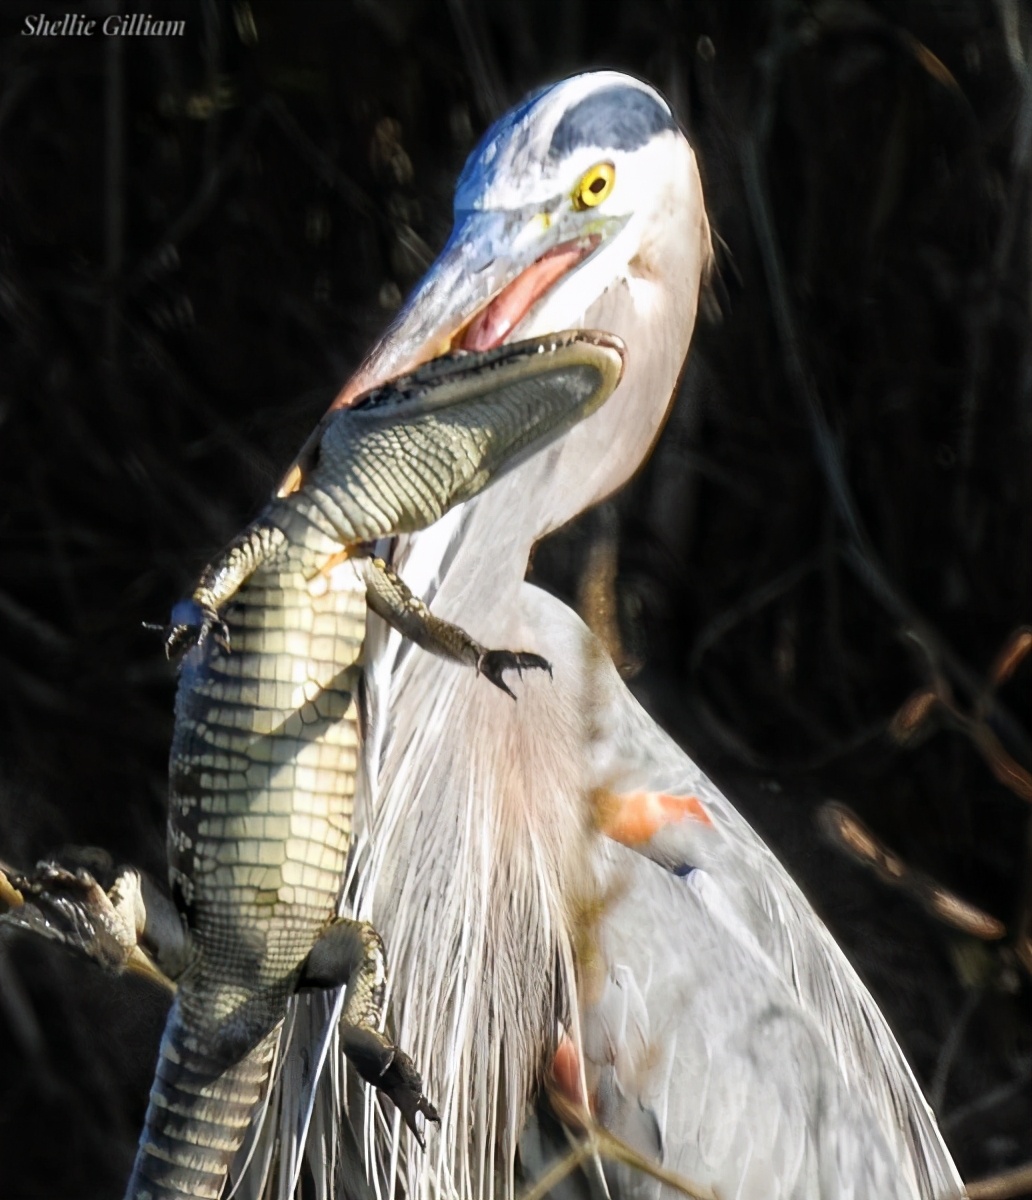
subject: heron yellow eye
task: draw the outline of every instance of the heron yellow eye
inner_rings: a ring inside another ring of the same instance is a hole
[[[593,166],[583,174],[575,190],[573,198],[575,209],[582,210],[597,206],[605,200],[611,192],[615,182],[615,168],[611,163],[602,162]]]

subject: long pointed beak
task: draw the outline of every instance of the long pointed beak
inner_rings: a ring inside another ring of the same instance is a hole
[[[351,404],[357,396],[452,349],[489,350],[502,344],[541,298],[585,260],[624,223],[619,220],[597,220],[576,230],[540,209],[509,212],[472,211],[459,220],[447,245],[373,351],[330,406],[329,413]],[[308,452],[319,436],[316,429],[278,489],[282,497],[299,487]]]

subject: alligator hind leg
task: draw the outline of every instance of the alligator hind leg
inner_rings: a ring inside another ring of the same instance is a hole
[[[381,937],[371,924],[338,917],[318,939],[303,964],[299,987],[335,987],[347,984],[341,1021],[343,1049],[362,1078],[392,1099],[422,1148],[425,1142],[417,1121],[417,1113],[436,1123],[439,1119],[436,1109],[423,1093],[421,1077],[411,1059],[378,1030],[383,1011],[386,979],[385,953]]]
[[[422,601],[412,593],[404,582],[381,558],[366,559],[367,598],[370,608],[407,638],[427,651],[473,667],[503,691],[515,699],[515,695],[504,680],[504,671],[514,670],[521,676],[524,669],[543,669],[551,673],[551,667],[547,660],[534,653],[486,649],[461,628],[434,616]]]

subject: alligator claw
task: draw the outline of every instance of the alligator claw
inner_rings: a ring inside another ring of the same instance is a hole
[[[490,650],[483,653],[477,663],[477,671],[495,685],[515,700],[516,696],[504,680],[504,671],[515,670],[522,679],[523,669],[544,669],[552,676],[552,668],[550,663],[539,655],[527,652],[515,652],[504,650]]]
[[[136,925],[117,909],[114,891],[109,894],[85,867],[72,863],[69,868],[55,861],[41,861],[31,876],[14,876],[11,881],[23,897],[24,904],[7,915],[9,923],[68,945],[80,951],[109,969],[120,970],[125,967],[132,951],[137,946]]]
[[[171,660],[191,642],[202,647],[209,637],[227,654],[230,649],[230,638],[228,626],[219,616],[217,610],[192,599],[179,601],[173,608],[170,623],[166,630],[165,639],[166,657]]]
[[[230,637],[229,628],[226,622],[220,618],[214,610],[205,611],[204,618],[198,638],[198,644],[203,646],[206,640],[211,637],[215,644],[226,653],[230,653]]]
[[[425,1150],[425,1139],[417,1117],[421,1114],[425,1119],[436,1123],[440,1121],[438,1112],[422,1091],[422,1083],[420,1075],[411,1059],[401,1049],[396,1049],[391,1063],[376,1082],[375,1086],[392,1100],[419,1144],[421,1149]]]
[[[409,1056],[392,1044],[378,1031],[359,1026],[350,1026],[343,1030],[344,1051],[359,1075],[389,1098],[396,1106],[421,1147],[425,1149],[424,1135],[417,1119],[420,1114],[427,1120],[439,1123],[439,1116],[435,1108],[422,1091],[422,1081],[419,1073]]]
[[[195,632],[195,627],[183,624],[172,624],[165,628],[164,646],[166,657],[169,661],[173,660],[186,646]]]

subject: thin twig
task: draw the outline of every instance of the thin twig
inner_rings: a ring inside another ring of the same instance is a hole
[[[206,172],[194,196],[178,217],[174,219],[151,249],[143,255],[126,279],[125,291],[128,295],[144,283],[166,260],[167,248],[180,242],[198,226],[213,207],[224,185],[241,165],[261,119],[267,115],[270,105],[260,100],[249,112],[235,141],[218,160],[211,172]]]
[[[1032,813],[1026,818],[1025,837],[1025,853],[1022,884],[1014,930],[1014,947],[1017,958],[1027,973],[1032,976]]]
[[[697,671],[702,659],[714,645],[746,618],[760,611],[799,583],[819,565],[815,557],[809,557],[745,596],[736,604],[719,612],[701,631],[695,640],[690,659],[690,671]]]
[[[105,273],[107,289],[104,317],[104,344],[109,387],[115,387],[118,375],[118,363],[120,302],[118,284],[123,267],[124,251],[125,119],[123,39],[117,36],[105,39]]]
[[[1032,1162],[1022,1166],[967,1185],[967,1195],[970,1200],[1013,1200],[1026,1195],[1032,1188]]]
[[[521,1200],[543,1200],[550,1190],[586,1161],[595,1156],[612,1160],[637,1170],[680,1192],[691,1200],[717,1200],[716,1194],[710,1189],[694,1183],[646,1158],[620,1139],[593,1123],[586,1137],[561,1160],[551,1168]]]
[[[622,1163],[673,1188],[693,1200],[717,1200],[715,1193],[709,1188],[699,1185],[647,1158],[621,1139],[599,1125],[583,1106],[571,1102],[556,1091],[549,1091],[549,1100],[557,1116],[568,1130],[583,1132],[583,1139],[559,1162],[553,1166],[521,1200],[543,1200],[549,1191],[589,1158],[599,1157]]]
[[[941,922],[980,940],[995,941],[1005,936],[1006,928],[1001,921],[958,896],[923,872],[910,867],[900,856],[890,849],[845,805],[836,801],[829,801],[820,807],[817,817],[822,830],[835,846],[848,854],[856,861],[874,871],[883,882],[904,892],[916,900],[924,910]]]
[[[968,1103],[959,1106],[941,1117],[939,1123],[943,1134],[954,1135],[971,1118],[1005,1103],[1013,1097],[1025,1091],[1028,1086],[1028,1071],[1026,1067],[1014,1078],[989,1090]]]
[[[941,1112],[944,1105],[949,1078],[971,1019],[984,994],[980,988],[971,988],[966,994],[939,1052],[933,1076],[927,1094],[928,1102],[934,1112]]]
[[[288,137],[296,150],[317,172],[323,181],[336,192],[357,212],[370,219],[378,218],[379,210],[364,191],[348,176],[333,161],[303,128],[280,98],[272,96],[265,102],[268,114]]]
[[[520,1200],[542,1200],[561,1182],[595,1153],[595,1148],[590,1139],[584,1139],[567,1154],[549,1169]]]
[[[1021,101],[1014,127],[1011,188],[998,228],[998,233],[988,275],[985,298],[974,314],[972,338],[968,354],[969,364],[960,406],[961,426],[958,451],[959,479],[956,504],[959,530],[965,530],[970,490],[970,474],[974,459],[975,431],[979,409],[985,363],[989,357],[990,332],[998,322],[1001,308],[1001,294],[1006,273],[1012,264],[1014,243],[1022,216],[1027,220],[1028,174],[1032,153],[1032,66],[1022,58],[1020,42],[1010,48],[1010,56],[1021,90]],[[1007,6],[1012,13],[1001,12],[1005,26],[1009,14],[1017,21],[1014,6]]]
[[[931,683],[912,695],[896,714],[889,726],[890,737],[903,745],[919,732],[933,713],[944,714],[952,725],[969,739],[979,751],[995,778],[1019,798],[1032,802],[1032,774],[1018,763],[1005,749],[1000,739],[989,725],[986,714],[992,706],[995,685],[994,677],[1016,666],[1017,652],[1005,650],[997,662],[975,700],[969,715],[956,704],[948,681],[939,673],[936,662],[927,654],[927,647],[912,635],[912,640],[925,656],[931,677]]]

